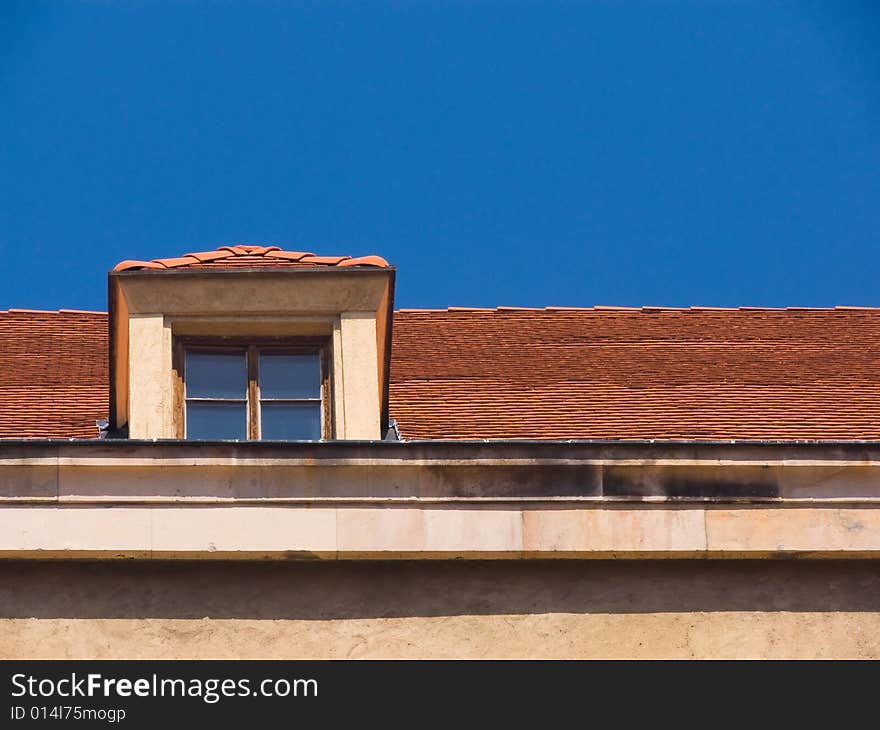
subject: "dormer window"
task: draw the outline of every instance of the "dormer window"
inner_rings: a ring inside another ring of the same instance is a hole
[[[123,261],[109,274],[111,384],[109,433],[114,437],[148,439],[313,441],[324,440],[382,440],[387,430],[394,270],[379,256],[323,256],[271,246],[237,245],[148,261]]]
[[[331,436],[328,402],[330,393],[325,342],[288,341],[258,342],[234,341],[227,338],[221,343],[202,339],[180,340],[178,346],[182,377],[182,431],[186,439],[213,440],[320,440]]]

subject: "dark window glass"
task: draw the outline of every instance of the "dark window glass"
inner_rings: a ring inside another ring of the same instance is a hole
[[[251,347],[236,350],[185,350],[185,434],[188,439],[215,440],[241,440],[252,438],[271,440],[321,440],[323,433],[322,375],[320,352],[283,352],[279,349]],[[255,394],[260,399],[258,403],[250,400]],[[258,373],[256,383],[248,380]],[[255,409],[260,420],[253,419]]]
[[[260,396],[264,399],[317,399],[321,397],[321,382],[320,361],[318,353],[294,354],[281,354],[261,353],[259,366]]]
[[[247,407],[245,402],[187,402],[186,411],[186,439],[223,440],[243,440],[247,438]]]
[[[187,352],[185,366],[186,398],[220,398],[245,399],[247,390],[247,370],[245,353],[223,353]]]
[[[321,402],[309,403],[281,403],[268,401],[261,403],[261,438],[267,440],[316,440],[321,438]]]

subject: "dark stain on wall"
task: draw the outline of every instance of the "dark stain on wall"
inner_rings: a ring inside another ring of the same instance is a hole
[[[385,617],[567,613],[631,613],[723,611],[863,612],[880,610],[880,561],[674,561],[535,561],[267,562],[0,562],[0,618],[161,618],[336,619]]]

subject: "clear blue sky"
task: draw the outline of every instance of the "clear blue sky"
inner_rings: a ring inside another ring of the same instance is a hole
[[[0,307],[105,309],[106,271],[123,258],[156,258],[233,243],[268,243],[327,254],[382,254],[398,267],[398,307],[593,305],[880,305],[880,2],[795,2],[381,2],[3,1],[0,5]]]

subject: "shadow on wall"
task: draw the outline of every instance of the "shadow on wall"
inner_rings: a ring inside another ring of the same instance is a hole
[[[0,618],[29,618],[312,619],[317,620],[385,617],[569,613],[573,614],[756,611],[825,612],[880,611],[880,563],[873,561],[540,561],[201,563],[185,562],[0,562]]]

